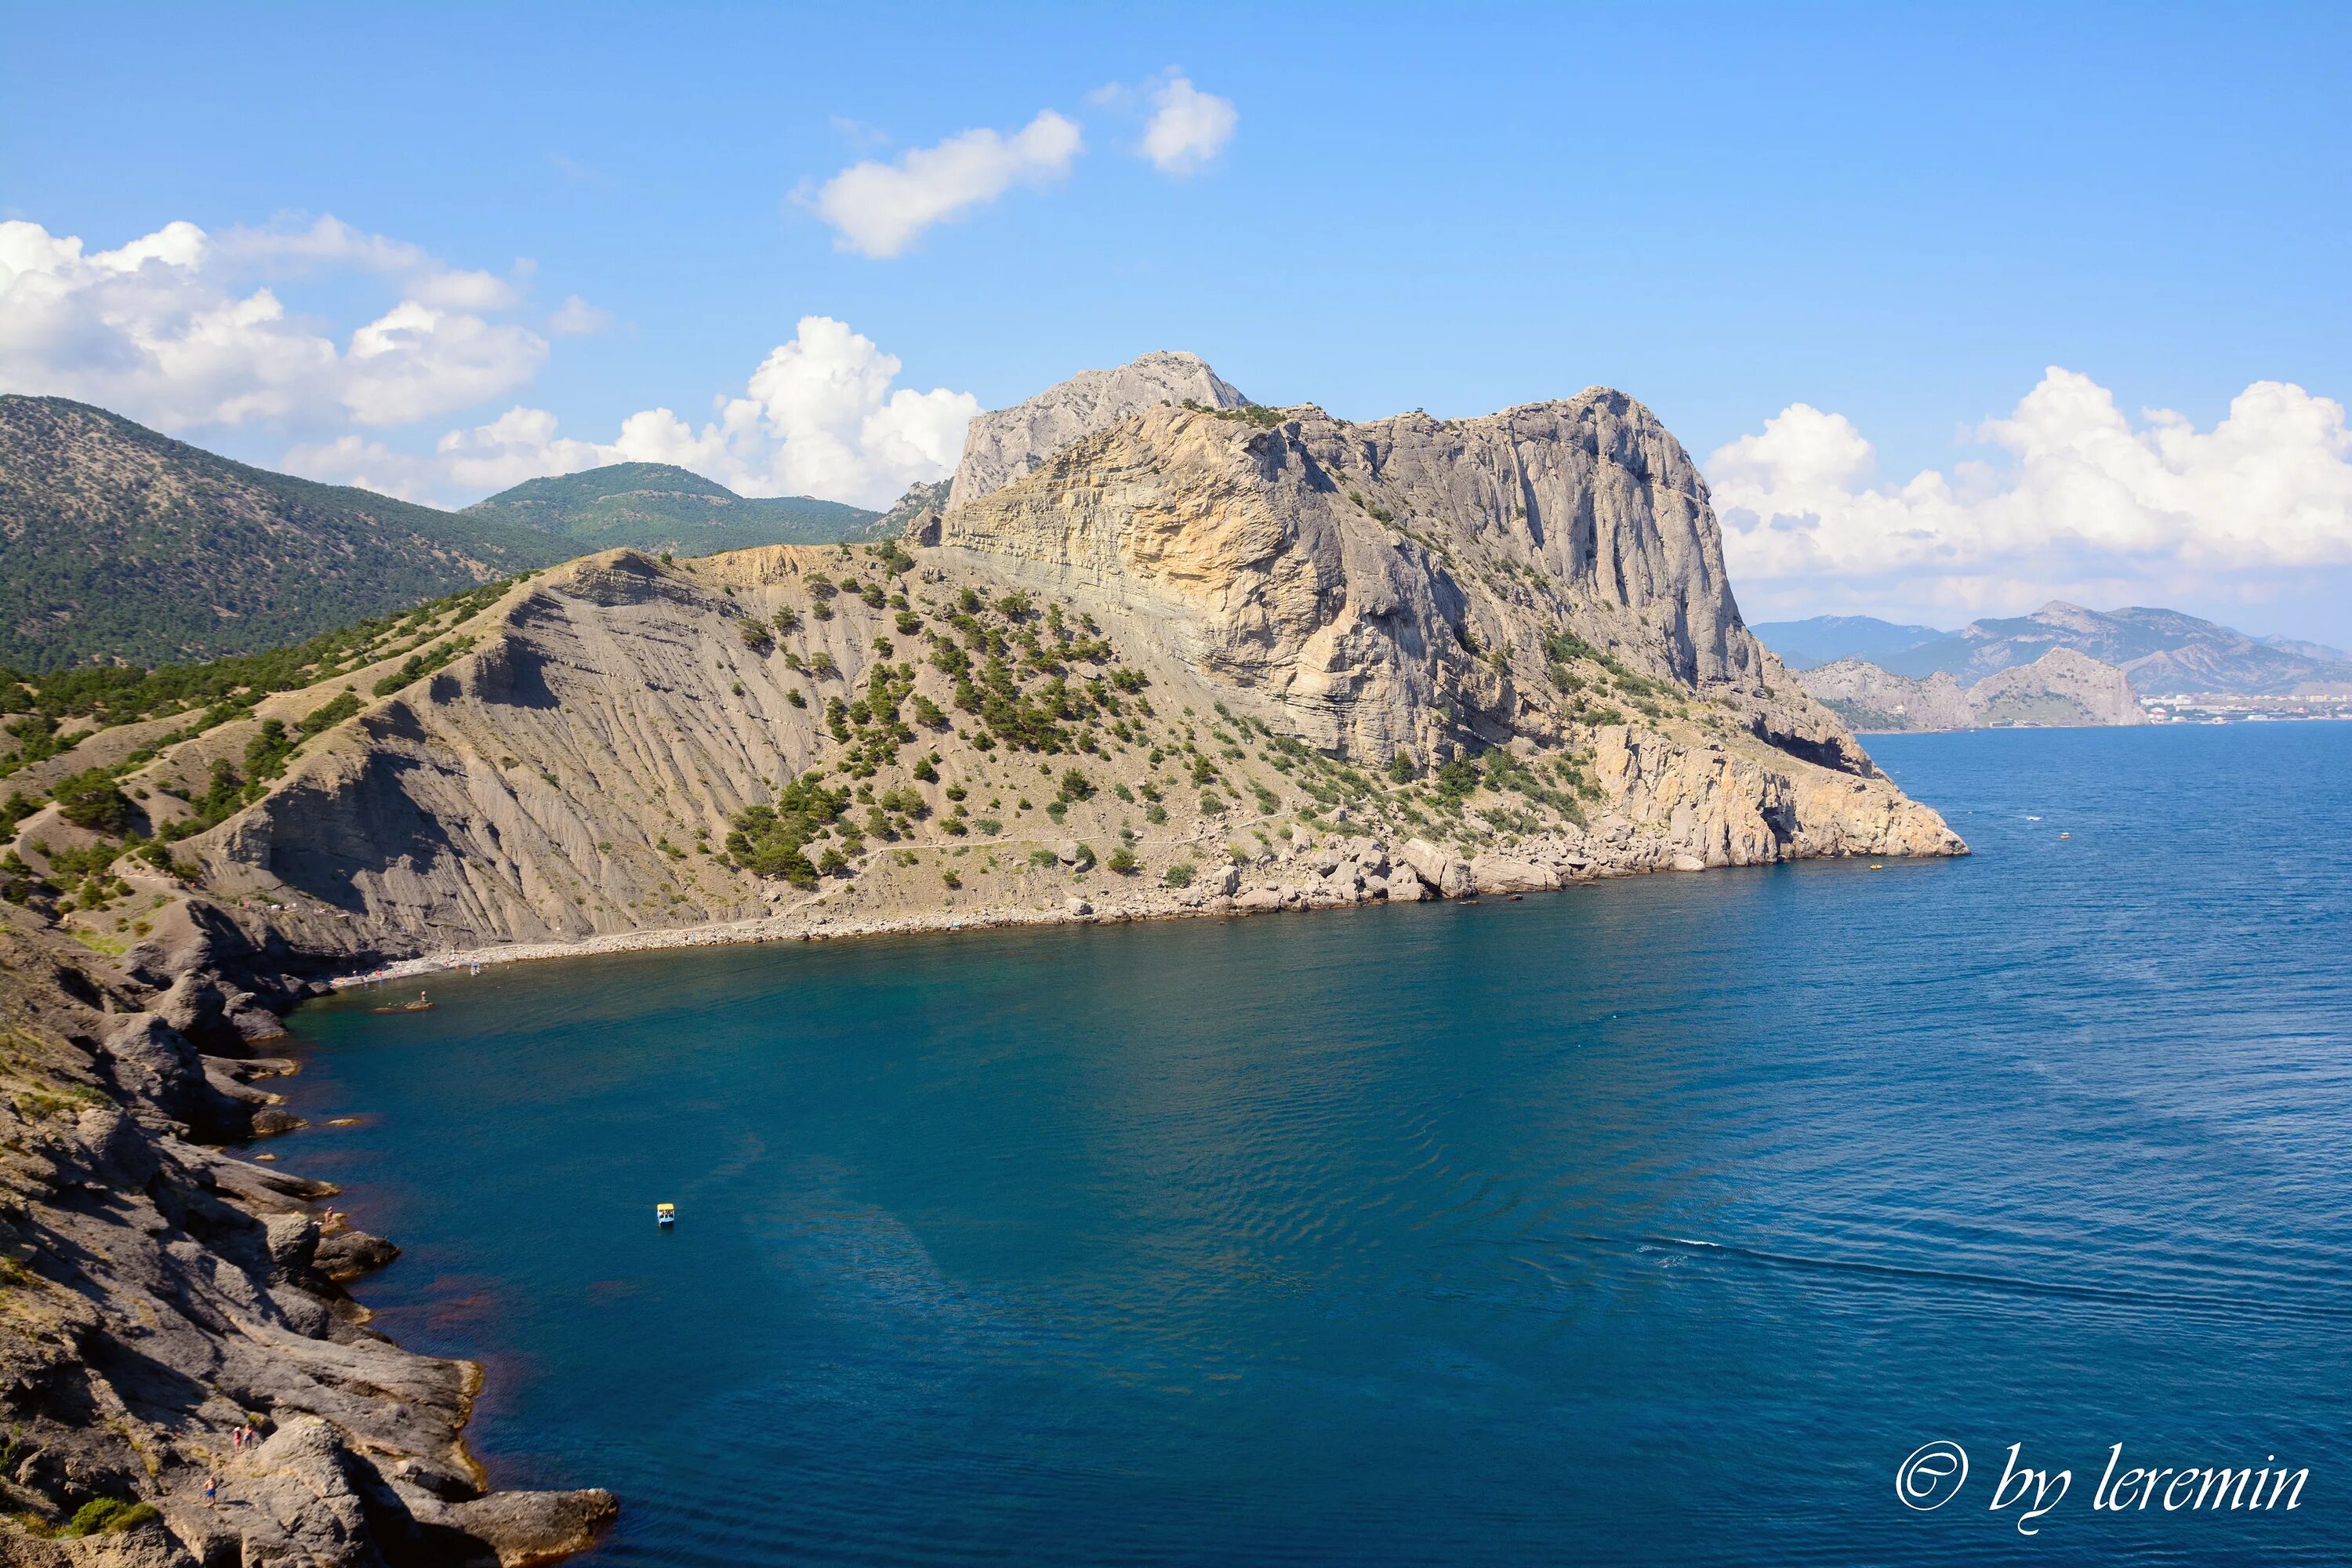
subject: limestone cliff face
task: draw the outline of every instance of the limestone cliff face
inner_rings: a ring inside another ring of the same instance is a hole
[[[1160,351],[1114,369],[1084,372],[1011,408],[975,416],[968,430],[965,447],[944,503],[949,510],[978,500],[1036,468],[1045,458],[1078,439],[1158,404],[1192,402],[1216,408],[1242,407],[1247,400],[1195,354]]]
[[[1685,453],[1644,406],[1598,388],[1575,398],[1449,424],[1419,414],[1351,426],[1307,407],[1260,423],[1163,405],[1060,451],[1034,475],[947,514],[940,542],[948,551],[1006,563],[1034,581],[1114,596],[1188,664],[1271,702],[1297,731],[1346,755],[1381,760],[1396,752],[1562,734],[1556,706],[1526,688],[1544,681],[1546,639],[1564,630],[1642,672],[1735,705],[1775,744],[1834,767],[1865,771],[1870,764],[1835,719],[1814,704],[1738,619],[1704,484]]]

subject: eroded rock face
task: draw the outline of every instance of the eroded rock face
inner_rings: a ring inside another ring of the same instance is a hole
[[[1047,457],[1084,437],[1156,405],[1192,402],[1216,408],[1241,407],[1247,400],[1193,354],[1159,351],[1115,369],[1086,371],[1013,407],[977,416],[969,426],[963,454],[945,496],[946,510],[979,500],[1037,468]]]
[[[1565,631],[1642,672],[1738,705],[1759,734],[1823,765],[1867,771],[1868,762],[1835,720],[1811,701],[1741,623],[1722,567],[1719,532],[1695,466],[1651,413],[1622,395],[1596,388],[1576,398],[1454,423],[1417,415],[1348,426],[1313,409],[1291,410],[1275,427],[1162,405],[1066,447],[1031,477],[947,514],[942,548],[999,562],[1056,587],[1102,594],[1206,677],[1270,700],[1310,743],[1371,760],[1528,733],[1558,737],[1558,726],[1530,715],[1518,682],[1548,667],[1547,638]]]

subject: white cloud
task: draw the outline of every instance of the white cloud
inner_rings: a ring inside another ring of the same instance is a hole
[[[895,163],[865,160],[836,174],[818,190],[812,205],[837,232],[836,247],[877,258],[899,256],[933,224],[955,220],[975,207],[997,200],[1016,184],[1045,184],[1065,175],[1083,146],[1079,125],[1048,109],[1010,137],[990,129],[970,130],[929,148],[911,150]]]
[[[562,303],[547,320],[545,325],[548,331],[557,336],[583,336],[599,334],[610,326],[613,319],[610,312],[592,304],[576,293],[567,297]]]
[[[2206,432],[2172,410],[2145,410],[2137,428],[2106,389],[2080,374],[2053,366],[2007,417],[1985,421],[1973,436],[2000,450],[2002,459],[1924,470],[1901,484],[1877,483],[1875,449],[1846,417],[1799,403],[1712,455],[1706,467],[1725,531],[1726,557],[1744,604],[1790,609],[1879,606],[1909,610],[2017,611],[2054,595],[2104,604],[2218,595],[2268,595],[2310,570],[2352,564],[2352,438],[2342,405],[2288,383],[2257,382],[2233,399],[2227,416]]]
[[[426,274],[413,280],[409,291],[412,298],[427,305],[468,311],[490,311],[510,310],[521,300],[518,286],[486,271],[448,270]]]
[[[1199,91],[1185,76],[1172,74],[1153,94],[1154,111],[1146,127],[1139,151],[1163,173],[1179,177],[1190,176],[1215,158],[1230,142],[1239,121],[1236,108],[1230,100]]]
[[[295,427],[397,424],[446,414],[525,385],[547,358],[547,340],[527,327],[488,318],[520,302],[520,281],[443,267],[419,248],[323,217],[304,229],[231,230],[216,237],[181,221],[112,250],[87,253],[82,241],[28,222],[0,222],[0,390],[79,397],[168,430],[251,425]],[[337,342],[319,324],[293,316],[268,282],[329,268],[381,275],[400,295],[392,308]]]
[[[289,470],[417,500],[470,500],[530,478],[630,460],[670,463],[698,471],[747,496],[804,494],[875,507],[887,506],[910,484],[945,478],[961,456],[966,427],[981,406],[971,394],[896,387],[901,362],[837,320],[814,315],[801,319],[793,339],[772,351],[737,395],[715,399],[713,416],[698,428],[666,406],[628,415],[609,443],[561,437],[553,414],[518,406],[486,426],[445,434],[430,456],[407,455],[355,436],[295,448],[284,459]]]

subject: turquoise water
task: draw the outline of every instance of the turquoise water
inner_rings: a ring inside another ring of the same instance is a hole
[[[301,1112],[366,1120],[285,1140],[289,1164],[346,1184],[350,1210],[409,1249],[361,1293],[403,1342],[488,1363],[475,1442],[501,1484],[610,1485],[625,1510],[600,1563],[2275,1563],[2352,1560],[2352,726],[2278,725],[1883,738],[1874,749],[1906,787],[1945,809],[1979,854],[1956,863],[1825,864],[1636,880],[1507,902],[652,955],[512,968],[436,983],[433,1014],[376,1018],[342,1001],[299,1013]],[[2094,1510],[2092,1494],[2115,1442],[2121,1466],[2309,1468],[2296,1510]],[[1971,1475],[1948,1507],[1914,1512],[1896,1498],[1897,1466],[1934,1438],[1965,1447]],[[2032,1538],[1990,1503],[2013,1442],[2023,1465],[2074,1472]]]

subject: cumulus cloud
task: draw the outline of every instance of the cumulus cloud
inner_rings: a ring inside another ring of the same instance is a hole
[[[985,128],[967,131],[931,147],[911,150],[893,163],[866,159],[841,172],[819,188],[811,205],[836,232],[836,247],[879,258],[899,256],[933,225],[956,219],[1003,196],[1017,184],[1042,184],[1064,176],[1083,147],[1079,125],[1048,109],[1011,136]]]
[[[301,229],[230,230],[217,237],[181,221],[113,249],[88,252],[80,237],[54,235],[34,222],[0,222],[0,390],[76,396],[174,432],[200,426],[390,425],[447,414],[526,384],[547,358],[547,340],[527,327],[489,318],[520,303],[527,263],[511,278],[445,268],[418,247],[354,229],[329,216]],[[331,268],[380,275],[399,297],[391,309],[337,341],[317,324],[291,313],[268,282]]]
[[[951,471],[961,452],[966,427],[981,405],[971,395],[936,388],[925,393],[895,385],[902,363],[838,320],[813,315],[800,320],[793,339],[772,350],[738,393],[715,399],[711,417],[698,426],[664,406],[628,415],[609,442],[560,436],[556,416],[543,410],[516,406],[488,425],[446,433],[430,455],[404,454],[354,435],[295,448],[284,460],[294,472],[417,500],[471,500],[529,479],[625,461],[664,462],[692,469],[748,496],[802,494],[877,507],[887,505],[913,483],[934,481]]]
[[[1154,110],[1146,127],[1139,151],[1163,173],[1179,177],[1190,176],[1215,158],[1230,142],[1239,121],[1236,108],[1230,100],[1198,90],[1187,77],[1175,73],[1156,89],[1152,98]]]
[[[2342,404],[2284,382],[2255,382],[2232,400],[2228,414],[2208,431],[2173,410],[2144,410],[2137,425],[2090,376],[2053,366],[2006,417],[1987,420],[1972,433],[2000,458],[1924,470],[1900,483],[1880,483],[1874,447],[1847,417],[1799,403],[1714,453],[1706,465],[1734,580],[1750,605],[2015,612],[2056,594],[2102,604],[2227,593],[2260,597],[2310,570],[2352,564],[2352,437]]]

